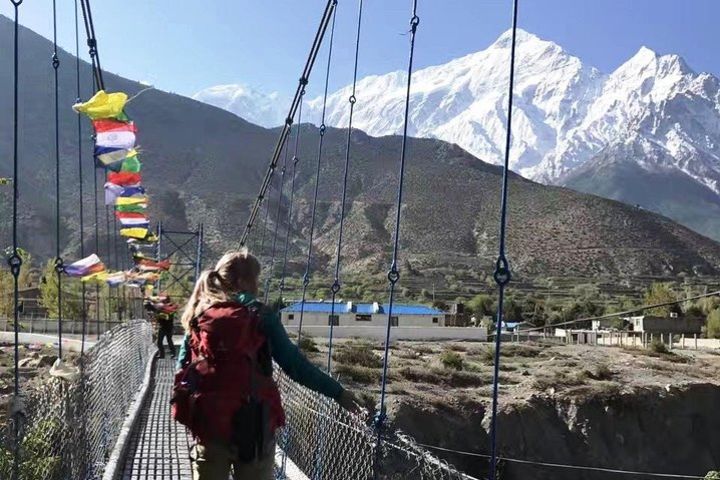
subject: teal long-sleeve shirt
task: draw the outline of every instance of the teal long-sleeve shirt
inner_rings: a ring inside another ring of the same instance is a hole
[[[262,322],[264,332],[268,340],[273,359],[291,379],[312,390],[336,400],[340,398],[343,388],[339,383],[310,362],[290,339],[278,316],[268,310],[263,309]],[[177,367],[182,368],[189,360],[190,356],[189,335],[186,333],[179,352]],[[237,301],[246,306],[259,305],[258,301],[251,293],[243,293],[236,296]]]

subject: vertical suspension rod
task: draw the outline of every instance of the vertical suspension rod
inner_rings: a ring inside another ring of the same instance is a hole
[[[505,289],[511,280],[511,272],[505,249],[506,242],[507,207],[509,163],[512,134],[512,117],[515,65],[518,6],[518,0],[513,0],[510,59],[508,89],[508,103],[505,150],[502,183],[500,213],[499,253],[494,274],[494,279],[498,286],[498,307],[496,324],[492,406],[490,433],[491,441],[491,453],[489,479],[495,480],[497,475],[497,419],[499,380],[499,370],[501,343],[501,331],[503,316]]]
[[[258,214],[259,208],[268,188],[271,178],[279,160],[283,146],[290,131],[289,127],[292,123],[302,98],[302,94],[308,82],[325,34],[336,7],[338,0],[328,0],[310,50],[284,125],[282,129],[271,158],[270,164],[263,180],[261,184],[260,191],[255,201],[240,241],[240,245],[244,246]]]

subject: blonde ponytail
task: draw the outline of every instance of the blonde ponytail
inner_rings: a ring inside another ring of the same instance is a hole
[[[189,332],[191,320],[208,308],[217,303],[229,301],[235,293],[245,290],[256,294],[260,269],[260,265],[257,259],[249,253],[246,248],[240,251],[226,253],[218,262],[213,270],[205,270],[198,279],[181,318],[182,326]]]

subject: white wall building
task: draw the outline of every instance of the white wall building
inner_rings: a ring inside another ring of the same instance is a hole
[[[333,319],[335,326],[383,326],[387,324],[389,306],[376,303],[335,303],[333,318],[333,306],[331,302],[315,301],[306,301],[304,306],[303,321],[303,326],[328,326]],[[445,326],[445,312],[423,305],[394,304],[392,314],[392,325],[398,327],[440,327]],[[299,326],[301,303],[299,302],[284,308],[281,312],[282,323],[287,326]]]

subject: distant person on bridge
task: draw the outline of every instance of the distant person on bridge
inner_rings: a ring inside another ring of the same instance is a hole
[[[274,478],[275,431],[286,423],[279,391],[272,377],[273,360],[295,381],[338,402],[344,408],[357,412],[359,408],[352,393],[307,360],[289,338],[278,316],[256,299],[261,266],[255,257],[243,250],[225,254],[211,271],[204,271],[198,280],[182,316],[182,321],[186,334],[180,350],[172,406],[174,419],[190,428],[196,443],[191,452],[193,480],[228,480],[231,471],[235,480],[269,480]]]
[[[176,349],[172,339],[176,315],[178,307],[170,301],[170,297],[159,297],[158,301],[154,301],[150,298],[146,304],[146,308],[152,312],[157,328],[157,346],[159,354],[158,358],[165,358],[165,351],[163,341],[166,338],[172,359],[176,358]]]

